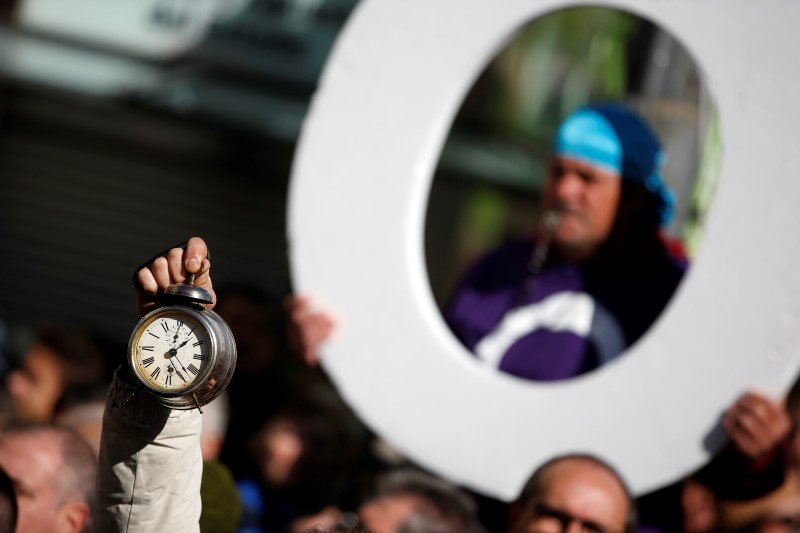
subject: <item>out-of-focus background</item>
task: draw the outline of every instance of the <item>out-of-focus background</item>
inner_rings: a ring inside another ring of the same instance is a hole
[[[288,348],[280,298],[292,292],[287,255],[286,200],[294,151],[325,61],[358,1],[347,0],[0,0],[0,380],[0,428],[8,417],[42,421],[73,421],[97,443],[110,370],[118,364],[137,318],[130,281],[134,268],[158,251],[200,234],[213,251],[213,276],[219,299],[218,311],[232,327],[239,349],[238,368],[225,397],[204,415],[204,457],[229,469],[229,494],[243,506],[221,505],[233,525],[270,524],[268,531],[305,531],[303,518],[317,519],[330,505],[355,510],[361,477],[408,461],[359,422],[321,372],[301,365]],[[603,7],[578,7],[552,12],[519,29],[478,76],[454,122],[432,182],[425,231],[426,254],[431,290],[442,305],[466,266],[485,250],[533,231],[551,136],[561,118],[582,104],[599,100],[621,100],[641,111],[655,127],[669,157],[664,176],[678,197],[677,217],[667,231],[691,256],[701,243],[703,219],[711,203],[721,146],[712,96],[697,65],[676,36],[631,13]],[[484,525],[504,523],[507,514],[503,502],[479,499]],[[204,512],[225,499],[214,493],[204,497]],[[340,135],[348,136],[348,124],[341,124]],[[225,487],[215,478],[205,486]]]
[[[658,135],[668,156],[663,176],[677,197],[676,215],[666,232],[684,245],[690,257],[699,244],[703,219],[713,194],[720,149],[717,117],[709,89],[691,54],[676,37],[650,21],[628,12],[604,7],[582,7],[555,11],[523,26],[481,74],[461,108],[443,152],[431,194],[426,229],[426,250],[432,289],[439,304],[444,304],[459,274],[479,255],[507,239],[530,236],[539,215],[538,203],[552,136],[562,118],[585,103],[600,101],[624,101],[645,116]]]
[[[194,235],[204,235],[213,250],[215,280],[219,283],[246,280],[279,295],[290,292],[285,235],[285,200],[294,147],[327,55],[357,2],[353,0],[151,0],[145,1],[87,0],[78,4],[54,0],[0,1],[0,214],[0,313],[9,322],[48,319],[87,323],[124,342],[135,319],[129,283],[132,268],[157,251]],[[712,189],[719,144],[713,107],[700,73],[689,52],[668,32],[635,15],[608,8],[578,8],[555,12],[523,27],[476,81],[452,129],[433,182],[426,227],[426,251],[433,294],[443,303],[462,269],[483,250],[532,230],[550,136],[560,118],[585,101],[619,98],[632,104],[654,123],[669,155],[666,177],[679,196],[678,216],[670,231],[693,249]]]
[[[125,342],[136,320],[129,280],[134,267],[163,248],[199,234],[207,239],[212,249],[216,283],[245,279],[273,292],[286,293],[289,287],[284,218],[286,191],[293,151],[310,99],[331,46],[355,4],[353,0],[299,1],[284,0],[246,1],[99,1],[24,0],[3,3],[0,36],[0,240],[4,258],[0,271],[0,314],[13,321],[68,319],[101,328]]]

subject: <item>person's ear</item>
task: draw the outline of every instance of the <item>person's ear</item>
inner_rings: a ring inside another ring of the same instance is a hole
[[[81,533],[86,525],[90,517],[90,510],[87,504],[80,502],[71,502],[63,505],[59,510],[56,524],[57,528],[57,533]]]

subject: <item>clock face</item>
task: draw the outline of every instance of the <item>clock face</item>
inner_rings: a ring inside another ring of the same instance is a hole
[[[211,342],[206,330],[198,320],[186,314],[178,313],[166,313],[156,315],[141,325],[132,344],[132,362],[139,377],[154,389],[166,392],[179,392],[192,385],[203,372],[208,362]]]

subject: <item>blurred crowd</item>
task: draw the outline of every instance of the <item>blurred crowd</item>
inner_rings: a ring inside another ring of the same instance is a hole
[[[126,349],[94,333],[63,325],[37,327],[26,335],[4,331],[0,367],[5,373],[0,408],[0,531],[46,532],[115,531],[146,531],[161,518],[180,528],[182,512],[205,533],[300,533],[311,531],[394,533],[548,533],[586,531],[597,533],[670,532],[771,532],[800,530],[800,441],[794,429],[800,421],[800,386],[783,398],[771,398],[755,391],[742,394],[721,417],[729,443],[702,469],[668,486],[635,499],[612,464],[567,449],[531,473],[516,502],[508,503],[456,486],[420,468],[359,422],[315,364],[317,349],[336,327],[331,315],[314,309],[306,298],[295,295],[282,300],[250,285],[216,287],[216,310],[229,325],[238,344],[238,366],[226,393],[204,408],[203,417],[176,415],[158,404],[153,412],[118,371],[112,385],[112,373],[125,359]],[[481,260],[466,277],[445,317],[454,333],[483,364],[528,380],[563,380],[595,369],[619,355],[644,334],[663,309],[683,275],[687,262],[662,240],[661,229],[672,213],[673,198],[658,172],[663,156],[659,143],[642,119],[624,106],[606,105],[581,108],[565,120],[557,133],[543,195],[544,223],[533,239],[505,247]],[[206,243],[197,237],[136,271],[139,312],[155,305],[159,294],[191,273],[196,286],[212,291]],[[199,426],[202,420],[198,452],[195,433],[172,433],[164,427]],[[163,493],[151,494],[149,481]],[[95,478],[104,491],[95,495]],[[194,523],[178,531],[197,531]]]
[[[514,503],[508,504],[458,487],[414,465],[359,422],[321,371],[302,363],[288,341],[291,328],[282,301],[256,288],[243,285],[218,288],[218,310],[233,330],[239,349],[238,369],[226,393],[204,409],[201,443],[203,462],[201,532],[277,533],[315,531],[372,531],[378,533],[583,531],[613,532],[654,531],[713,532],[736,531],[795,531],[800,525],[800,445],[793,428],[800,420],[800,394],[793,390],[786,400],[773,400],[755,393],[745,394],[728,412],[723,423],[731,442],[709,465],[679,482],[633,500],[614,468],[593,457],[566,453],[537,470]],[[3,361],[5,368],[0,445],[0,531],[89,531],[103,408],[113,369],[123,360],[126,349],[79,328],[60,325],[4,334]]]

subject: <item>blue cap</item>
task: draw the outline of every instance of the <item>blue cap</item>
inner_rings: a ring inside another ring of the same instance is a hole
[[[667,225],[672,218],[675,204],[675,196],[662,179],[661,172],[665,157],[658,139],[645,121],[628,107],[621,104],[598,104],[584,107],[571,114],[562,122],[554,139],[553,151],[555,155],[576,159],[620,175],[623,179],[640,184],[647,190],[655,201],[663,225]]]

